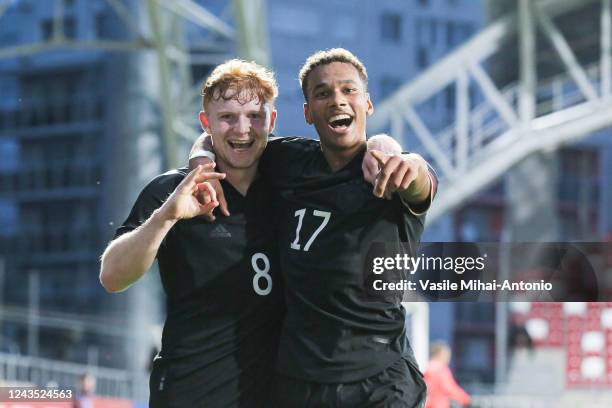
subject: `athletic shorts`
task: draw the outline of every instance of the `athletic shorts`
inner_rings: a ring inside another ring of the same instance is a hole
[[[269,390],[272,375],[262,375],[255,379],[252,375],[247,378],[241,378],[234,381],[227,381],[222,378],[212,378],[201,370],[188,373],[183,372],[171,364],[166,363],[159,359],[154,361],[149,384],[150,393],[149,402],[149,408],[268,408],[265,403]]]
[[[348,383],[333,384],[310,382],[277,374],[273,381],[268,407],[273,408],[405,408],[420,408],[424,407],[426,395],[426,388],[422,374],[415,365],[404,358],[400,359],[379,373],[360,381]]]

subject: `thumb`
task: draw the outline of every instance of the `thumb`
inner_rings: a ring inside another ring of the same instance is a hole
[[[381,168],[388,161],[389,157],[389,156],[382,152],[378,150],[370,150],[369,152],[376,160]]]
[[[362,163],[362,170],[365,180],[373,185],[379,171],[379,166],[376,159],[375,160],[371,154],[366,154]]]

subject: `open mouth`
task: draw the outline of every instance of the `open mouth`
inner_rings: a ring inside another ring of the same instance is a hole
[[[234,149],[247,149],[251,147],[254,143],[254,140],[250,140],[242,141],[235,140],[233,141],[228,141],[228,144]]]
[[[328,125],[334,129],[339,130],[348,128],[351,124],[353,120],[353,119],[350,115],[346,114],[338,114],[340,115],[335,115],[328,119]]]

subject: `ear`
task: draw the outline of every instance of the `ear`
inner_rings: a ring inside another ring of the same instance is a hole
[[[370,116],[372,115],[374,111],[374,107],[372,101],[371,101],[369,93],[367,93],[365,94],[366,98],[366,100],[367,106],[366,113],[369,117]]]
[[[312,125],[313,121],[311,115],[311,113],[309,107],[308,102],[305,102],[303,105],[304,113],[304,117],[306,122],[310,125]]]
[[[271,113],[270,118],[270,122],[269,129],[268,133],[272,133],[274,129],[277,116],[277,111],[274,109]]]
[[[204,111],[200,111],[199,114],[199,119],[202,129],[208,133],[208,134],[212,134],[210,130],[210,126],[208,118],[205,112]]]

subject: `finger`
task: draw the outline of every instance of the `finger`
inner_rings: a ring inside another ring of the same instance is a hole
[[[384,194],[388,187],[387,184],[390,178],[393,174],[399,164],[399,160],[392,160],[394,159],[398,159],[396,156],[383,165],[377,176],[374,188],[374,196],[382,198]]]
[[[217,195],[220,206],[221,213],[226,216],[229,216],[230,214],[226,198],[225,197],[224,192],[222,188],[220,188],[218,192],[217,190]]]
[[[209,194],[208,194],[204,191],[200,191],[198,187],[198,191],[195,194],[196,199],[197,199],[200,204],[207,204],[212,200]]]
[[[219,204],[216,198],[216,192],[209,182],[205,182],[198,185],[198,189],[200,190],[200,194],[205,197],[204,204],[200,200],[200,215],[204,216],[208,221],[213,222],[216,220],[213,211]]]
[[[389,177],[389,179],[386,186],[385,191],[386,192],[394,193],[397,189],[398,185],[397,181],[398,173],[401,173],[402,169],[403,161],[397,157],[393,157],[387,162],[386,166],[392,168],[393,170]],[[404,177],[400,176],[400,183],[403,178]]]
[[[199,184],[198,185],[198,189],[202,192],[207,196],[208,196],[208,200],[206,201],[212,201],[217,202],[217,194],[213,186],[208,182],[204,182]]]
[[[391,183],[393,187],[393,191],[396,191],[400,189],[405,189],[403,187],[403,183],[406,179],[406,176],[413,173],[413,167],[411,163],[407,161],[402,160],[402,161],[398,167],[392,178]]]
[[[177,187],[176,190],[194,192],[196,183],[195,181],[202,171],[202,166],[198,165],[198,166],[188,173],[185,177]]]
[[[411,171],[406,173],[402,182],[400,186],[401,190],[406,190],[409,188],[413,181],[415,181],[418,175],[417,171],[413,169],[411,169]]]
[[[374,181],[373,180],[372,175],[368,166],[367,163],[366,159],[363,160],[362,163],[361,167],[364,179],[365,180],[368,182]]]
[[[203,215],[207,217],[210,221],[214,221],[215,219],[214,214],[213,216],[213,211],[219,204],[219,203],[215,201],[211,201],[210,203],[204,205],[200,205],[200,215]]]
[[[202,166],[198,165],[191,171],[185,177],[180,184],[181,185],[187,185],[193,181],[199,175],[202,170]]]
[[[379,169],[378,163],[371,154],[367,152],[362,163],[362,170],[365,180],[370,183],[373,184],[378,173]]]
[[[377,150],[370,150],[371,155],[375,158],[381,168],[388,160],[389,156],[382,152]]]
[[[202,171],[201,173],[196,175],[195,179],[194,179],[196,183],[199,183],[204,182],[210,180],[220,180],[225,178],[227,173],[209,172]]]

